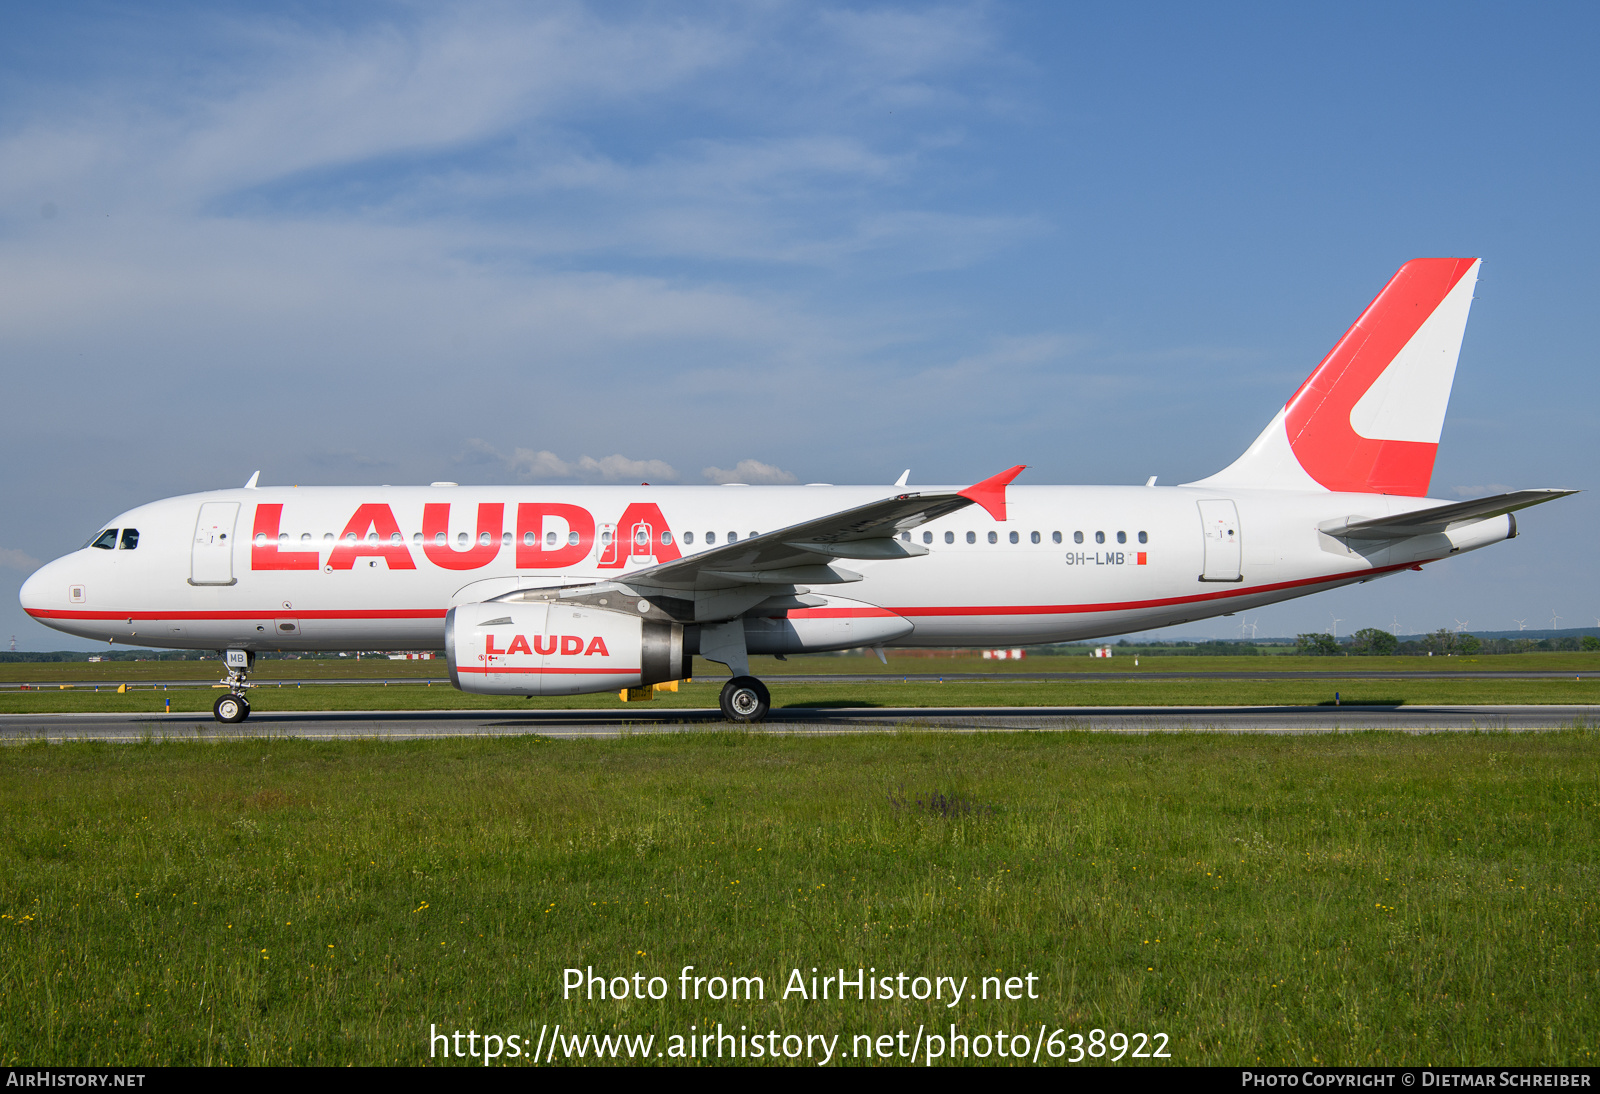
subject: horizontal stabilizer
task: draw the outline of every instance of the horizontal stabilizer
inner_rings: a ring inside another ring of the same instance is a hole
[[[1519,491],[1424,509],[1386,517],[1369,519],[1349,517],[1319,525],[1319,530],[1331,536],[1361,540],[1385,540],[1445,532],[1451,528],[1502,515],[1576,493],[1574,490],[1544,489]]]

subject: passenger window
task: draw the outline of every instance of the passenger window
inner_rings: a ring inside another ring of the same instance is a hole
[[[1082,531],[1074,531],[1074,544],[1084,544],[1084,535]]]
[[[579,544],[580,540],[580,535],[575,531],[570,531],[568,537],[568,542],[569,546],[575,546]]]
[[[944,540],[946,544],[953,544],[955,541],[955,537],[953,531],[947,531],[944,535]]]
[[[266,533],[257,533],[254,538],[254,543],[257,545],[264,545],[268,542]],[[95,546],[99,546],[98,542]]]
[[[537,534],[531,531],[526,531],[523,536],[523,545],[528,546],[534,546],[537,542]]]
[[[908,530],[907,532],[902,532],[900,537],[902,541],[907,542],[911,542],[911,534]]]
[[[1147,543],[1147,533],[1141,530],[1138,534],[1138,542],[1142,544]]]
[[[755,538],[760,534],[755,531],[750,531],[748,538]]]
[[[976,541],[976,536],[974,532],[968,531],[966,534],[966,542],[973,545]]]
[[[671,545],[673,541],[673,534],[668,530],[663,530],[660,536],[660,540],[663,545]]]
[[[137,548],[139,540],[139,533],[137,529],[122,529],[120,547],[124,550],[132,550]]]
[[[1009,542],[1013,544],[1019,543],[1019,533],[1013,530],[1009,535]],[[1035,539],[1037,539],[1037,533],[1035,533]]]
[[[1057,531],[1052,533],[1052,542],[1056,544],[1060,544],[1063,538],[1061,532]]]
[[[990,531],[987,536],[988,541],[990,544],[994,544],[998,542],[998,534],[994,531]]]
[[[557,541],[557,532],[551,531],[546,533],[545,538],[546,547],[552,547],[556,545]]]
[[[390,538],[390,543],[399,544],[403,543],[403,536],[399,531],[391,533]],[[484,537],[487,538],[487,532]]]
[[[467,533],[462,532],[457,534],[456,541],[458,548],[465,548],[469,542],[469,537]]]
[[[307,543],[311,541],[313,537],[310,533],[303,533],[300,538],[302,543]],[[417,533],[415,537],[416,542],[420,542],[421,538],[421,534]]]
[[[510,546],[513,540],[512,533],[508,532],[502,532],[501,541],[502,546]]]
[[[324,542],[330,542],[334,540],[336,536],[330,532],[328,533],[324,533],[323,538]]]
[[[421,546],[423,541],[423,534],[420,532],[413,533],[412,542],[414,546]],[[303,542],[312,538],[308,534],[302,537]]]
[[[602,532],[600,537],[602,545],[610,545],[612,541],[612,533],[609,531]],[[532,540],[529,541],[531,544]]]
[[[738,536],[736,532],[730,531],[726,537],[726,542],[730,544],[737,542]]]
[[[708,546],[716,544],[716,532],[707,532],[705,536],[705,541]]]
[[[1125,531],[1118,531],[1116,535],[1118,544],[1125,544],[1127,541],[1127,537]]]
[[[90,546],[101,549],[110,550],[114,549],[117,541],[117,529],[109,529],[100,533],[92,542]]]
[[[278,543],[281,545],[285,545],[288,543],[289,537],[287,533],[280,533],[278,536]]]
[[[933,533],[930,531],[924,531],[922,538],[922,542],[925,544],[931,544],[933,541]]]
[[[692,531],[688,531],[683,534],[683,542],[687,545],[692,545],[694,542],[694,534]]]
[[[1095,542],[1098,544],[1105,544],[1105,534],[1102,530],[1095,533]]]
[[[1038,531],[1031,532],[1030,541],[1034,544],[1039,544],[1041,541],[1041,535]]]

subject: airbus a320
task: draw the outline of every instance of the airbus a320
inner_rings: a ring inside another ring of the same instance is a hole
[[[770,709],[770,691],[749,670],[749,656],[875,647],[1036,644],[1078,640],[1186,623],[1399,573],[1515,537],[1515,512],[1573,491],[1526,490],[1461,502],[1426,498],[1479,266],[1475,258],[1419,258],[1402,267],[1242,455],[1213,476],[1178,486],[1013,486],[1021,465],[964,488],[841,486],[586,487],[257,487],[204,492],[139,505],[108,522],[83,548],[43,566],[21,587],[21,604],[34,619],[72,635],[114,643],[223,650],[229,671],[213,714],[225,723],[249,716],[248,679],[257,651],[445,649],[452,683],[464,691],[515,697],[646,689],[689,676],[694,655],[730,669],[719,703],[727,719],[756,722]]]

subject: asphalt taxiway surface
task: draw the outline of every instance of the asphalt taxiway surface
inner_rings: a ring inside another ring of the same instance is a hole
[[[1333,707],[1144,707],[778,708],[760,726],[740,727],[766,733],[837,734],[908,731],[923,732],[1083,731],[1137,733],[1184,732],[1257,733],[1542,731],[1585,725],[1600,728],[1600,705],[1364,706]],[[314,712],[257,713],[244,723],[223,726],[208,716],[192,714],[0,714],[0,742],[63,741],[124,742],[284,738],[393,740],[536,735],[565,738],[604,738],[636,733],[703,732],[732,728],[715,709],[665,709],[622,713],[613,708],[589,710]]]

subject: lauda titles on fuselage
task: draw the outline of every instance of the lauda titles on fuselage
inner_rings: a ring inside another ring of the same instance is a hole
[[[682,679],[696,654],[731,669],[722,710],[745,721],[765,714],[767,690],[749,675],[748,656],[878,646],[1015,645],[1093,638],[1228,613],[1385,576],[1515,536],[1515,511],[1571,492],[1530,489],[1461,503],[1425,498],[1479,264],[1471,259],[1416,259],[1401,269],[1239,460],[1214,476],[1177,487],[1012,486],[1020,466],[964,489],[855,486],[263,488],[255,486],[166,499],[124,512],[82,549],[44,566],[23,585],[22,604],[35,619],[74,635],[125,644],[229,650],[231,708],[219,700],[218,717],[244,717],[245,674],[256,650],[445,649],[454,683],[469,691],[522,695],[608,691]]]

